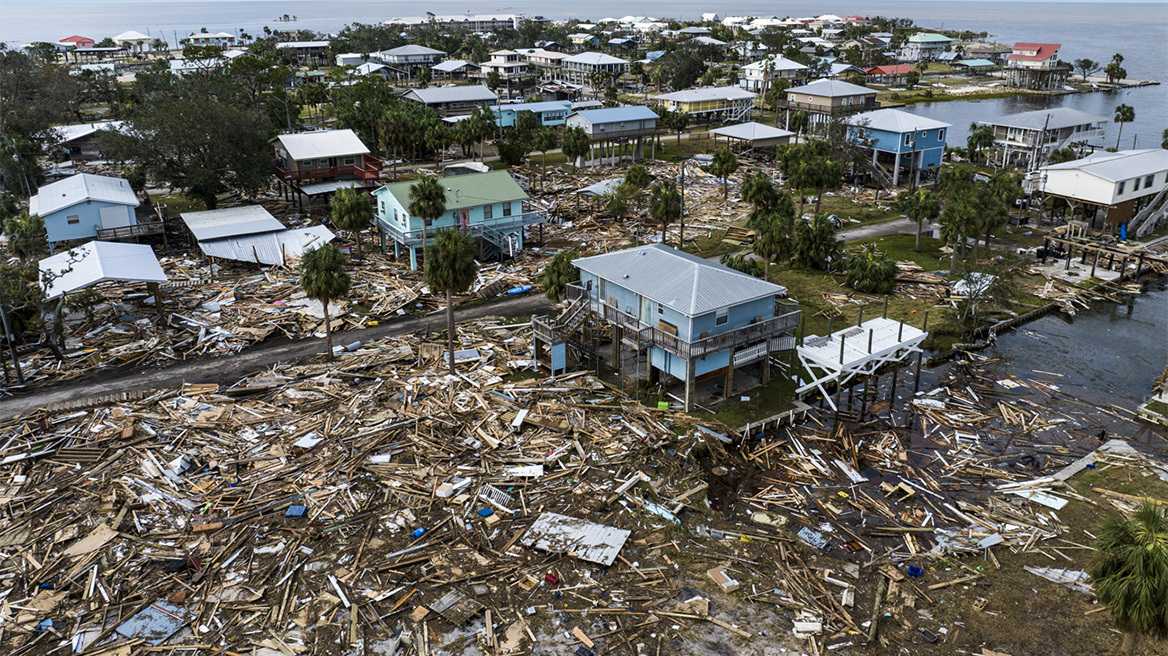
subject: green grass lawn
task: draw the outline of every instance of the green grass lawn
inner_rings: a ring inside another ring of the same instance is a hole
[[[902,213],[894,209],[885,210],[879,206],[858,202],[847,196],[839,192],[832,195],[824,194],[821,201],[819,212],[826,215],[835,214],[846,220],[843,229],[864,224],[880,223],[901,218]],[[804,212],[815,212],[814,205],[809,203],[804,207]],[[805,190],[806,195],[813,197],[818,190]],[[848,219],[859,220],[859,224],[849,222]]]
[[[150,197],[155,204],[164,206],[169,216],[177,216],[184,212],[197,211],[201,211],[206,209],[202,201],[196,200],[180,194],[155,194]]]

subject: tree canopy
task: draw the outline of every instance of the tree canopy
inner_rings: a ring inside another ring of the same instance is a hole
[[[299,268],[300,285],[306,295],[322,303],[328,353],[328,358],[333,359],[333,347],[331,331],[331,323],[328,308],[330,302],[344,297],[350,289],[351,278],[344,270],[344,257],[340,250],[331,244],[327,244],[303,254]]]
[[[1121,653],[1130,655],[1136,634],[1161,639],[1168,638],[1168,515],[1163,507],[1144,499],[1130,516],[1113,515],[1105,519],[1096,531],[1095,551],[1088,566],[1092,587],[1100,602],[1106,606],[1116,627],[1125,632]]]
[[[452,296],[456,293],[462,293],[473,283],[477,275],[478,267],[475,261],[475,243],[473,238],[466,234],[452,229],[440,230],[425,261],[425,280],[432,293],[446,295],[446,307],[448,350],[448,362],[451,374],[456,374],[454,359],[455,345],[454,341],[456,328],[454,320]]]

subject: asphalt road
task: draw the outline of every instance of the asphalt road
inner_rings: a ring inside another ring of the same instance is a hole
[[[324,353],[324,338],[308,338],[292,342],[253,346],[233,356],[204,358],[154,369],[146,368],[101,373],[81,379],[38,388],[26,394],[0,401],[0,413],[5,416],[20,415],[54,403],[130,391],[175,387],[185,383],[210,383],[231,384],[248,375],[261,371],[281,362],[292,361]],[[445,312],[421,317],[403,317],[389,320],[377,326],[334,334],[334,345],[345,345],[359,340],[363,342],[415,332],[445,330]],[[550,309],[549,301],[541,293],[500,298],[455,309],[455,321],[460,322],[491,316],[512,317],[544,312]]]

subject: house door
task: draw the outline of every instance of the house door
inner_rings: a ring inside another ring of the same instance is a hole
[[[469,229],[469,209],[463,209],[457,212],[458,216],[459,225],[461,230],[466,231]]]
[[[126,206],[102,207],[99,212],[102,226],[105,229],[129,226],[131,222],[128,208]]]
[[[639,318],[641,322],[646,325],[651,325],[652,315],[653,317],[652,310],[653,301],[643,296],[640,299]]]

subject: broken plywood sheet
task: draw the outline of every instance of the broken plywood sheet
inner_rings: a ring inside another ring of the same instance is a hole
[[[471,618],[483,611],[484,607],[481,603],[456,590],[451,590],[437,601],[429,604],[429,608],[442,616],[456,626],[461,627]]]
[[[582,560],[609,566],[613,563],[631,532],[555,513],[544,513],[536,521],[523,538],[523,544],[534,549],[558,553],[566,553]]]
[[[127,620],[116,628],[116,632],[120,635],[127,638],[139,638],[154,646],[162,644],[190,622],[190,615],[186,609],[164,600],[160,600]]]
[[[1089,595],[1094,595],[1089,585],[1090,577],[1085,571],[1025,566],[1025,570],[1050,581],[1063,585],[1073,590]]]

